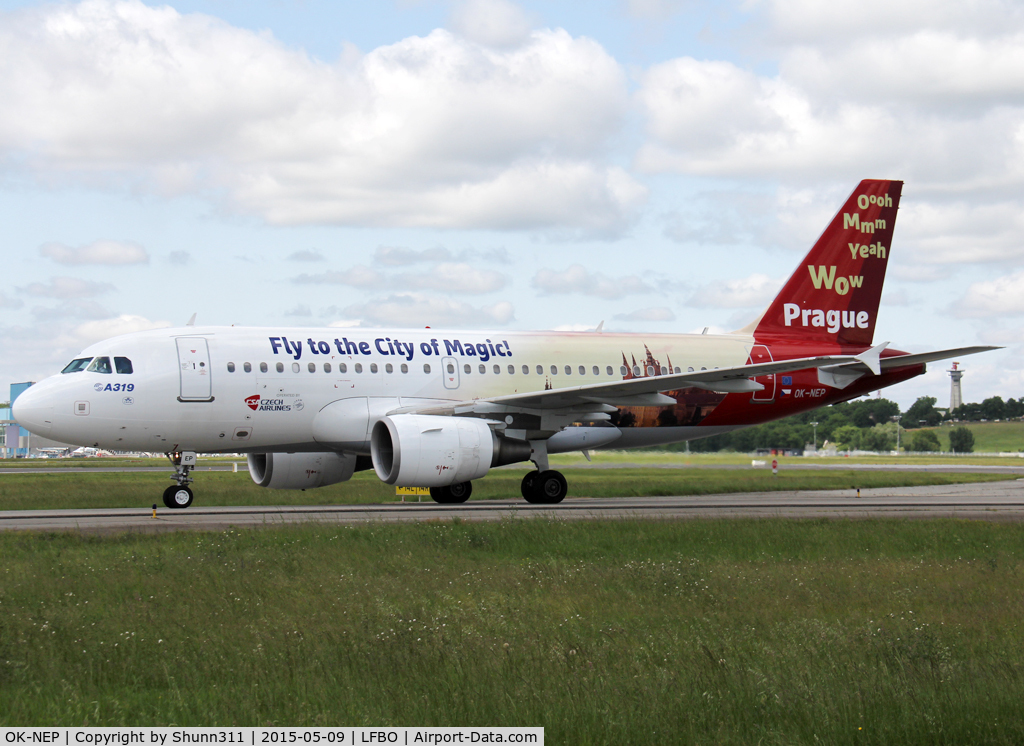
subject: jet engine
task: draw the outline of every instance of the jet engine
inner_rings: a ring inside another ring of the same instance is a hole
[[[532,450],[528,442],[506,438],[495,433],[485,421],[476,418],[402,414],[386,417],[375,423],[371,437],[371,457],[377,476],[386,483],[399,486],[442,487],[483,477],[492,467],[528,460]]]
[[[257,485],[273,489],[305,489],[321,487],[349,480],[357,468],[357,455],[348,453],[325,452],[321,453],[258,453],[247,456],[250,475]]]

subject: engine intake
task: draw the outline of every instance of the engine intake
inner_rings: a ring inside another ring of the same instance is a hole
[[[321,453],[258,453],[247,456],[250,475],[257,485],[272,489],[308,489],[321,487],[349,480],[357,469],[357,455],[348,453],[325,452]]]
[[[440,487],[484,477],[492,467],[528,460],[531,454],[529,442],[505,438],[495,433],[486,422],[476,418],[427,415],[396,415],[383,418],[374,425],[371,437],[371,457],[377,476],[386,483],[399,486]]]

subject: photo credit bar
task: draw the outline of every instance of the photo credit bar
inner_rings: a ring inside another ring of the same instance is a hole
[[[135,745],[162,746],[185,746],[195,744],[218,744],[246,746],[259,746],[320,744],[326,746],[364,746],[370,744],[394,744],[398,746],[443,746],[447,744],[524,744],[539,746],[544,745],[544,729],[540,727],[520,727],[468,728],[462,727],[338,728],[240,728],[168,727],[20,728],[0,727],[0,746],[131,746]]]

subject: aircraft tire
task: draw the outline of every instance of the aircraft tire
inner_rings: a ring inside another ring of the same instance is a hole
[[[542,473],[538,471],[530,471],[524,477],[521,483],[521,491],[522,495],[527,502],[534,504],[539,504],[543,502],[542,495],[539,489],[539,475]]]
[[[568,490],[567,482],[565,478],[559,471],[553,470],[548,470],[538,474],[535,481],[535,490],[540,499],[537,501],[543,504],[556,504],[561,502],[566,497]]]
[[[172,485],[165,490],[163,494],[163,501],[166,507],[173,509],[183,509],[187,508],[192,504],[194,497],[192,490],[186,486]]]
[[[458,483],[447,486],[430,488],[430,493],[433,500],[438,503],[443,504],[458,504],[466,502],[469,498],[472,492],[472,483],[467,481],[467,482]]]
[[[470,481],[460,483],[452,484],[448,488],[452,503],[463,503],[467,501],[471,495],[472,491],[472,485]]]

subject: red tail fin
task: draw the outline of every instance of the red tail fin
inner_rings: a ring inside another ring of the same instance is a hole
[[[809,341],[854,346],[871,346],[903,181],[863,180],[853,192],[759,321],[753,333],[758,342],[772,339]]]

